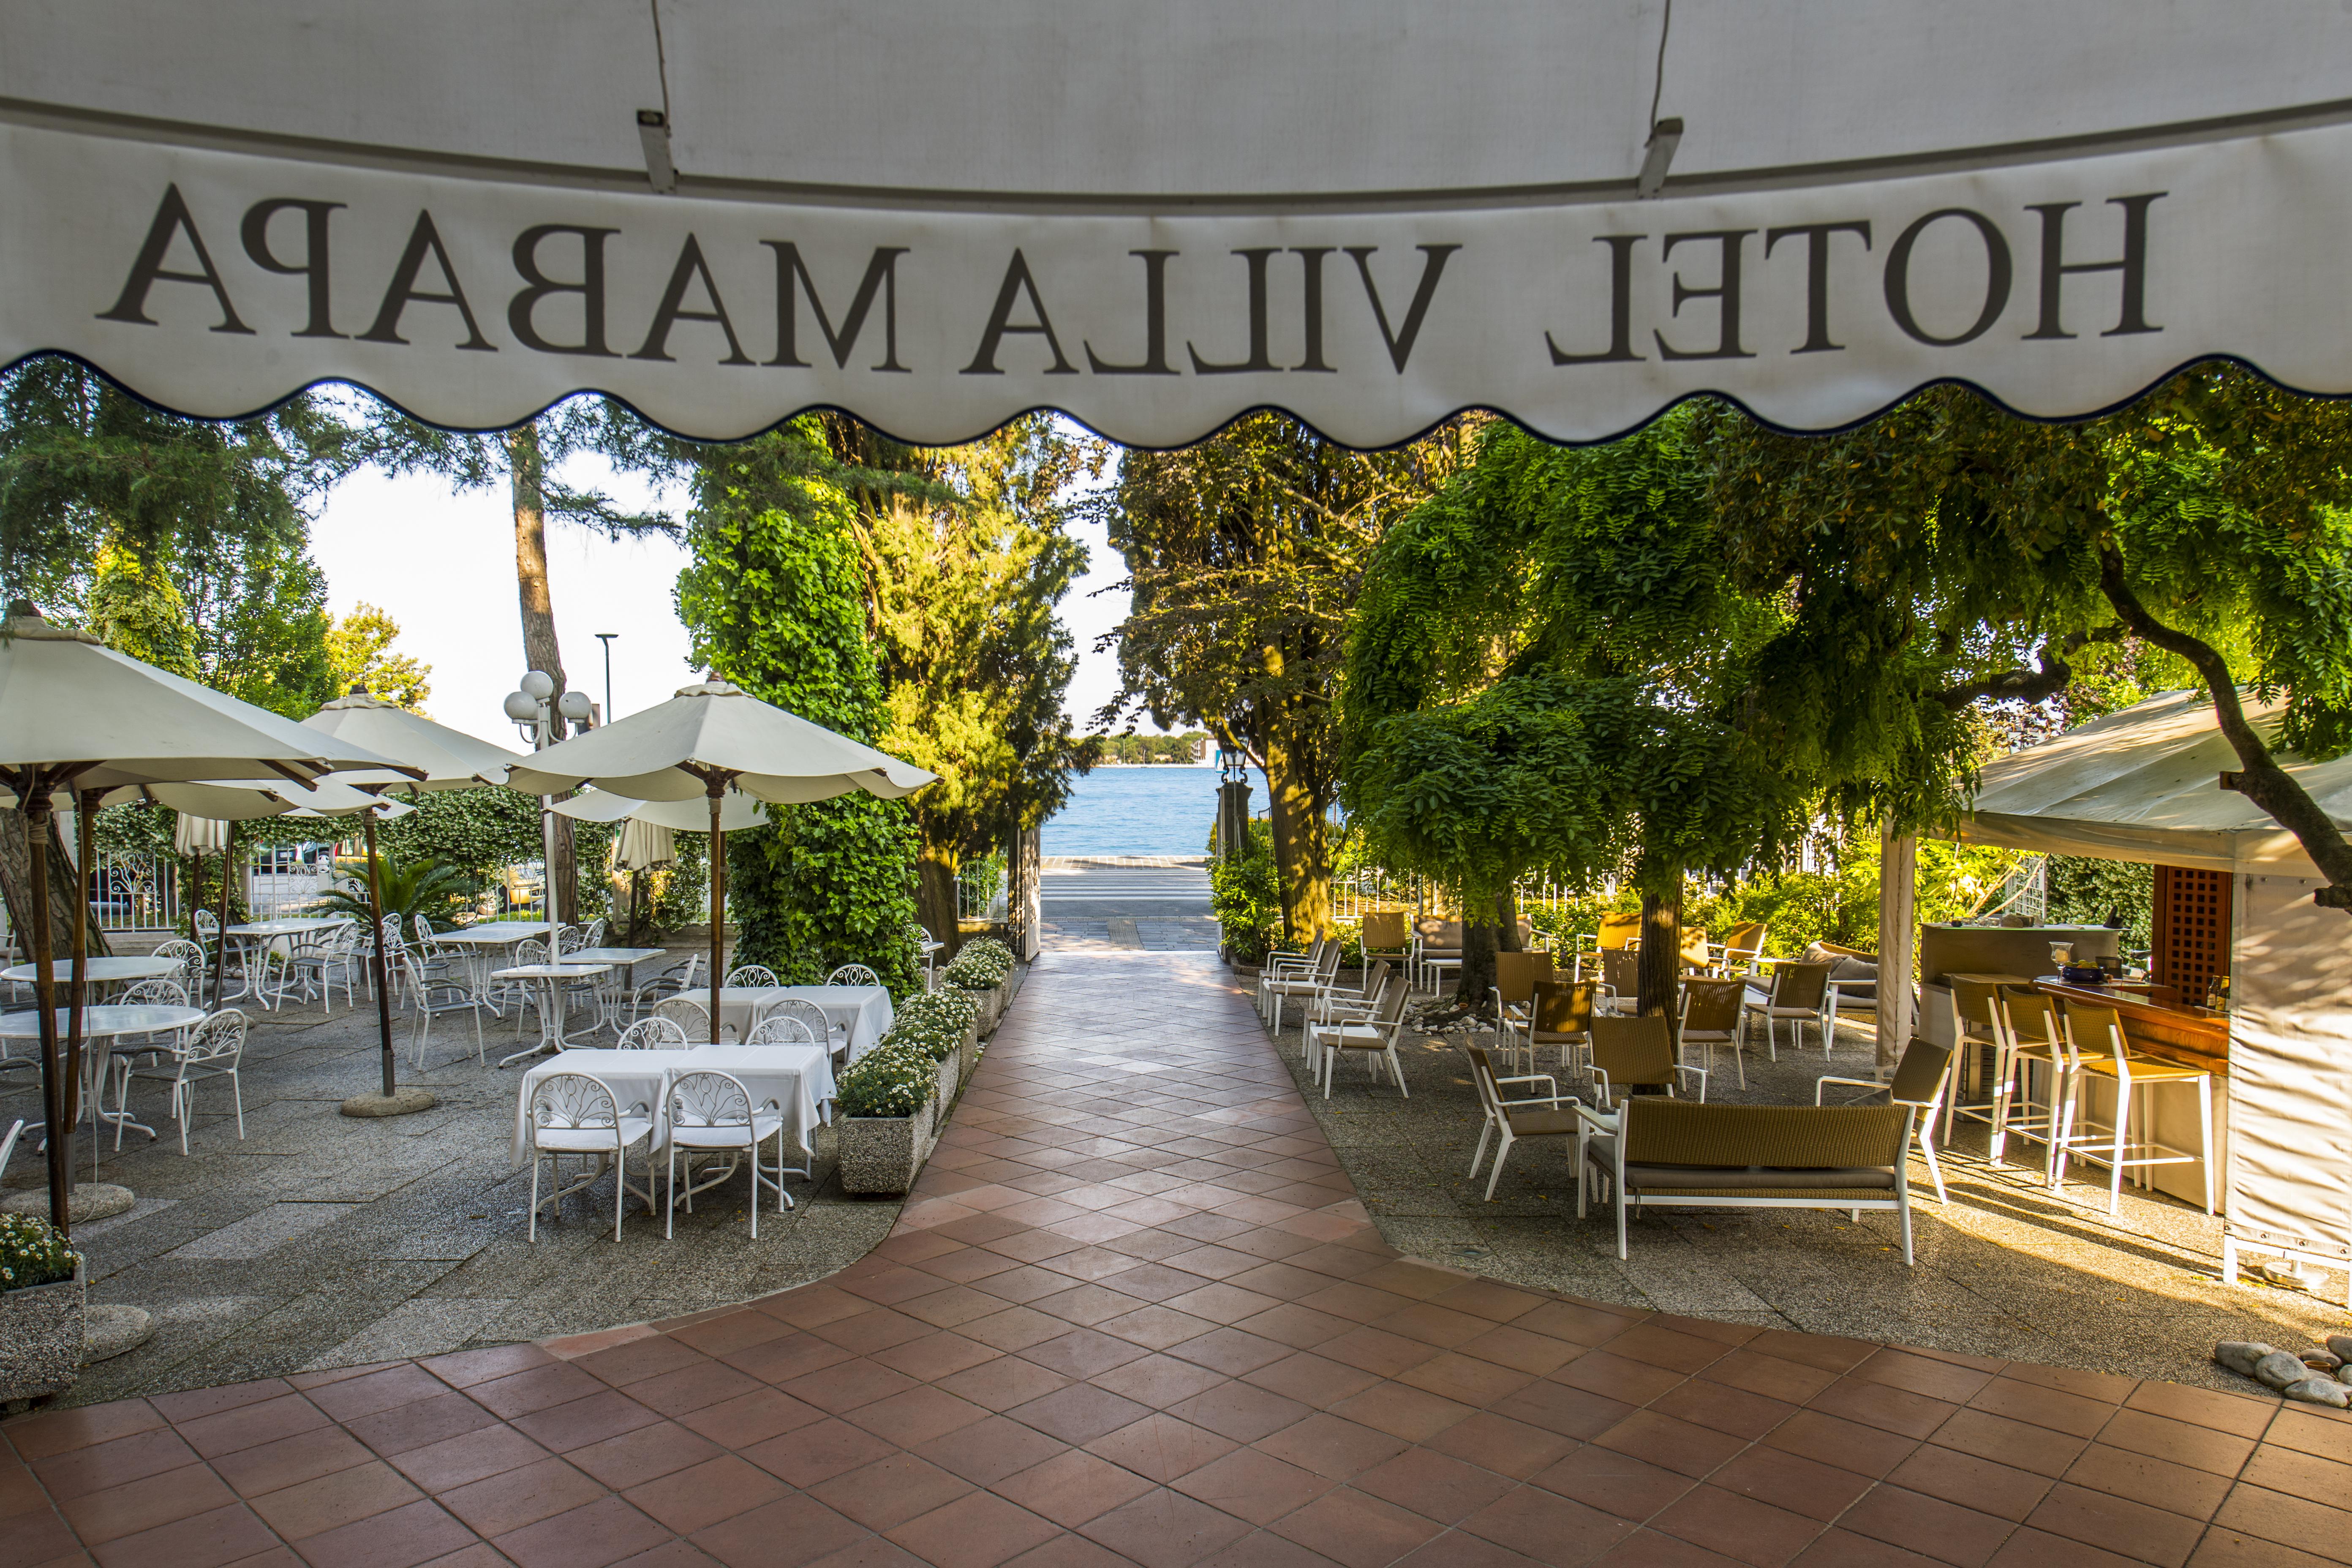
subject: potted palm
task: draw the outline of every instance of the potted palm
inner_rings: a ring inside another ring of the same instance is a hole
[[[859,1194],[902,1194],[908,1190],[929,1151],[939,1067],[925,1049],[891,1038],[875,1047],[848,1067],[835,1083],[839,1176],[845,1192]]]
[[[450,928],[453,910],[471,903],[476,889],[467,874],[437,858],[402,858],[387,854],[379,858],[379,880],[384,921],[404,931],[413,928],[414,917],[422,914],[440,931]],[[327,913],[349,916],[365,924],[372,915],[363,862],[353,862],[357,871],[341,884],[322,894],[316,904]]]
[[[86,1285],[82,1259],[47,1221],[31,1215],[0,1215],[0,1409],[65,1390],[76,1381],[82,1360],[85,1338]]]

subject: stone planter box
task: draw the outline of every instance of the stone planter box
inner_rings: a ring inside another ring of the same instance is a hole
[[[907,1118],[842,1118],[838,1124],[837,1140],[840,1181],[845,1193],[897,1194],[908,1192],[929,1151],[938,1108],[935,1103]]]
[[[40,1286],[0,1292],[0,1405],[62,1392],[75,1384],[82,1363],[86,1331],[86,1277],[79,1267],[74,1278]]]
[[[1001,984],[987,991],[966,992],[978,1003],[977,1034],[983,1038],[992,1033],[1002,1014],[1003,1004],[1004,987]]]
[[[977,1019],[966,1028],[958,1051],[961,1060],[960,1081],[968,1083],[975,1071],[982,1053]]]
[[[936,1063],[936,1091],[935,1103],[938,1109],[938,1119],[943,1121],[949,1107],[952,1106],[961,1078],[961,1058],[959,1050]]]

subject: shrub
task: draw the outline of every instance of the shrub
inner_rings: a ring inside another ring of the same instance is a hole
[[[960,1050],[963,1037],[978,1016],[977,999],[958,989],[917,995],[897,1009],[892,1027],[880,1045],[885,1047],[896,1045],[920,1051],[933,1063],[943,1061]]]
[[[836,1081],[835,1108],[841,1115],[856,1117],[911,1117],[919,1113],[934,1096],[937,1085],[936,1063],[924,1050],[897,1041],[894,1036],[851,1064]]]
[[[980,938],[965,944],[954,961],[941,973],[941,977],[950,986],[967,991],[988,991],[1003,983],[1016,964],[1013,953],[1002,942],[992,938]]]
[[[1269,825],[1254,820],[1249,826],[1248,844],[1239,854],[1221,855],[1213,861],[1210,873],[1213,912],[1220,925],[1223,944],[1237,962],[1259,963],[1281,934],[1283,920]]]
[[[0,1215],[0,1291],[34,1287],[72,1278],[81,1259],[48,1221],[32,1215]]]

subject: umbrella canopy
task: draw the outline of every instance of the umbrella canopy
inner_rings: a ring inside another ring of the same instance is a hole
[[[305,784],[338,768],[382,769],[404,778],[413,771],[370,749],[314,731],[106,647],[89,634],[52,626],[33,613],[11,616],[0,639],[0,769],[50,771],[85,763],[62,783],[76,790],[109,791],[125,785],[246,778],[263,773]]]
[[[366,748],[422,772],[421,779],[375,769],[340,773],[335,782],[353,785],[385,786],[433,791],[477,787],[502,783],[507,769],[520,760],[520,754],[439,724],[359,689],[326,703],[301,726]]]
[[[2038,416],[2101,412],[2204,356],[2232,353],[2305,391],[2352,391],[2352,312],[2328,257],[2352,225],[2352,32],[2335,0],[2153,4],[2138,0],[399,0],[326,8],[310,0],[16,0],[0,64],[0,364],[37,351],[69,352],[163,405],[212,417],[248,413],[321,379],[366,384],[426,421],[478,430],[517,424],[577,390],[601,390],[682,435],[732,439],[828,405],[924,446],[970,439],[1027,410],[1055,406],[1129,444],[1181,446],[1270,405],[1358,447],[1403,441],[1465,407],[1492,407],[1555,439],[1605,438],[1696,393],[1719,393],[1780,427],[1837,428],[1926,384],[1961,379]]]
[[[183,856],[225,853],[228,847],[228,823],[224,819],[206,817],[182,812],[177,815],[173,837],[173,853]]]
[[[184,814],[221,821],[245,821],[283,816],[315,818],[352,816],[373,809],[386,819],[415,809],[404,803],[382,798],[329,777],[310,787],[281,780],[211,781],[149,785],[136,793]]]
[[[675,863],[676,858],[673,829],[633,816],[625,819],[614,849],[615,863],[618,868],[626,871],[644,870]]]
[[[707,832],[709,827],[706,798],[649,802],[593,788],[552,803],[553,812],[584,821],[636,824],[670,830]],[[721,795],[720,831],[736,831],[760,826],[768,819],[762,803],[730,787]]]
[[[707,796],[714,780],[772,804],[797,804],[822,800],[859,789],[883,799],[899,799],[933,780],[935,775],[751,696],[728,682],[712,679],[679,689],[671,700],[553,746],[509,770],[508,784],[529,794],[553,795],[593,782],[605,792],[648,801],[682,801]]]
[[[2219,774],[2241,768],[2234,750],[2221,733],[2210,700],[2190,690],[2162,693],[1986,765],[1973,805],[1954,834],[1961,841],[2038,852],[2307,878],[2318,875],[2294,836],[2243,795],[2219,788]],[[2339,826],[2352,832],[2352,756],[2317,763],[2283,753],[2276,758]],[[2247,715],[2268,738],[2275,732],[2280,705],[2246,700]]]

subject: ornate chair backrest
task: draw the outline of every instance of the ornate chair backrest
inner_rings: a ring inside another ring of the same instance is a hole
[[[1637,1086],[1670,1085],[1674,1078],[1675,1058],[1672,1034],[1666,1017],[1654,1014],[1637,1017],[1597,1016],[1591,1020],[1591,1052],[1594,1068],[1607,1075],[1612,1091]]]
[[[731,1075],[709,1069],[683,1073],[672,1081],[667,1092],[671,1126],[684,1128],[749,1127],[752,1121],[751,1101],[744,1085]]]
[[[583,945],[589,948],[600,947],[604,944],[608,929],[608,922],[604,918],[600,917],[589,923],[584,935]]]
[[[167,1005],[184,1006],[188,1005],[188,993],[183,984],[166,978],[150,978],[126,987],[118,999],[120,1005]]]
[[[1737,1030],[1747,985],[1742,979],[1735,977],[1709,979],[1695,978],[1684,982],[1682,1027],[1685,1032],[1729,1035]]]
[[[674,1018],[657,1016],[643,1019],[633,1025],[621,1035],[617,1042],[617,1049],[688,1049],[693,1045],[685,1027]]]
[[[435,982],[425,974],[417,954],[403,949],[395,954],[387,953],[387,966],[395,967],[403,973],[421,1002]],[[438,983],[445,988],[455,986],[456,982],[446,979]]]
[[[827,976],[824,984],[828,985],[856,986],[873,986],[881,984],[880,977],[869,967],[861,963],[848,963],[839,967]]]
[[[752,1046],[820,1043],[806,1021],[801,1017],[786,1016],[778,1013],[763,1017],[754,1027],[746,1044]]]
[[[180,963],[181,984],[191,990],[199,984],[208,965],[208,957],[202,946],[185,939],[174,938],[161,944],[152,956],[174,961]]]
[[[526,939],[514,944],[512,967],[525,967],[543,964],[548,962],[548,953],[545,942],[539,939]]]
[[[587,932],[576,927],[564,926],[559,928],[557,935],[559,955],[579,951],[588,945]]]
[[[410,922],[417,950],[428,955],[436,954],[439,947],[428,919],[421,911],[412,915]]]
[[[618,1107],[608,1086],[585,1074],[564,1072],[548,1075],[533,1087],[530,1113],[534,1129],[566,1131],[618,1129]]]
[[[831,1026],[827,1015],[817,1005],[801,998],[790,997],[780,1001],[761,1013],[761,1023],[782,1019],[796,1020],[805,1028],[812,1042],[822,1043],[828,1039]]]
[[[247,1036],[247,1017],[241,1010],[228,1009],[209,1015],[190,1028],[177,1053],[184,1060],[207,1063],[239,1057]]]
[[[709,1016],[703,1005],[682,994],[662,998],[652,1009],[652,1019],[670,1021],[682,1029],[689,1041],[705,1041],[710,1037]]]
[[[221,928],[217,918],[208,910],[199,909],[192,915],[192,928],[199,943],[208,947],[217,942]]]
[[[1533,993],[1532,1030],[1537,1035],[1588,1035],[1599,987],[1596,982],[1557,979],[1538,983]]]
[[[773,988],[780,986],[780,982],[772,971],[762,965],[751,964],[740,966],[729,972],[724,980],[725,987]]]
[[[1801,963],[1780,965],[1774,974],[1769,1005],[1778,1007],[1818,1010],[1826,997],[1828,980],[1833,966],[1826,963]]]

